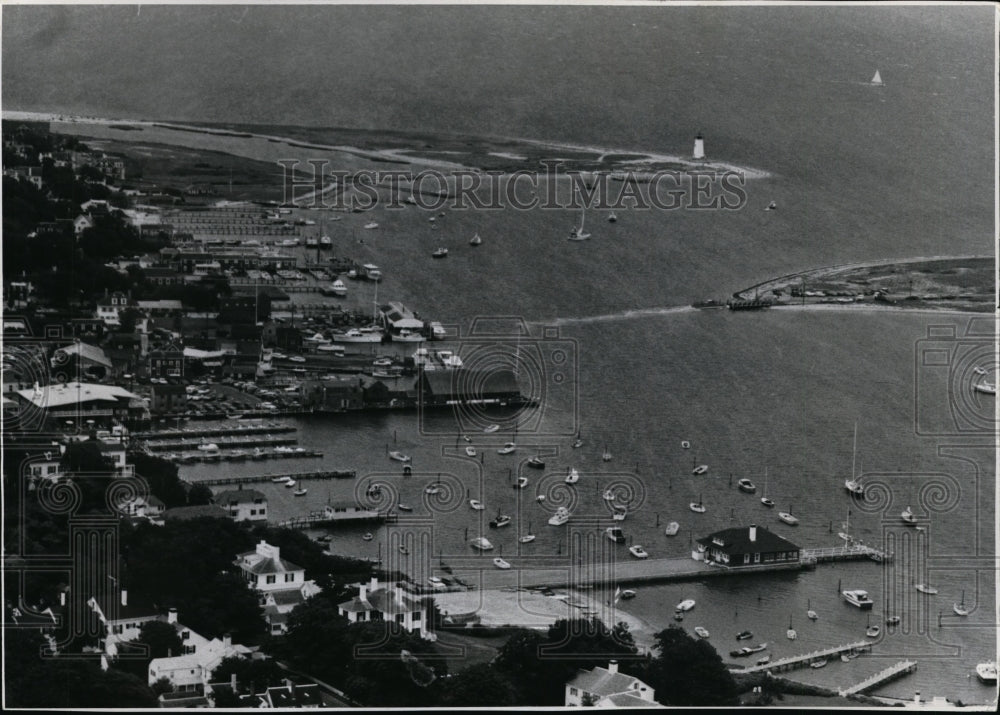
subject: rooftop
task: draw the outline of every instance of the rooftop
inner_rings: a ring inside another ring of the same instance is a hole
[[[69,382],[65,384],[38,387],[18,391],[17,394],[37,407],[42,408],[56,408],[83,402],[96,401],[115,403],[125,400],[141,399],[137,395],[117,386],[92,383]]]
[[[797,551],[800,547],[763,527],[745,526],[725,529],[696,540],[700,544],[707,546],[713,545],[720,546],[730,552],[743,553],[750,551],[766,552]],[[750,528],[756,529],[755,541],[750,540]]]

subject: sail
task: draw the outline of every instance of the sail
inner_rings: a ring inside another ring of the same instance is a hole
[[[884,85],[880,75],[880,73],[877,69],[871,81],[871,85]]]

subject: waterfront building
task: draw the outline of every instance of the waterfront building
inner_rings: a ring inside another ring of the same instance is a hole
[[[337,606],[340,615],[346,616],[351,623],[379,621],[393,621],[409,632],[429,640],[436,640],[436,635],[430,630],[426,620],[426,604],[422,599],[414,598],[406,594],[399,583],[388,583],[380,585],[377,577],[372,577],[368,584],[358,584],[358,596]]]
[[[731,567],[751,566],[765,564],[797,564],[800,560],[800,547],[763,527],[751,526],[725,529],[696,540],[697,547],[692,553],[692,559],[715,563]]]
[[[250,520],[255,521],[267,521],[267,499],[262,492],[252,489],[240,489],[223,491],[214,496],[214,502],[228,511],[230,516],[236,521]]]
[[[259,600],[264,612],[264,617],[272,634],[281,634],[287,630],[287,614],[299,604],[310,598],[321,590],[313,581],[306,581],[304,568],[282,558],[280,554],[280,547],[268,544],[264,539],[252,551],[239,554],[235,563],[242,571],[248,586],[259,593]]]

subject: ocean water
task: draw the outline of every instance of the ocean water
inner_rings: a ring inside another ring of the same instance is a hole
[[[685,556],[694,537],[753,521],[808,547],[833,546],[850,508],[851,533],[869,543],[892,543],[894,562],[821,565],[814,571],[645,587],[624,607],[656,629],[671,624],[672,605],[689,596],[699,603],[682,625],[706,625],[720,653],[736,647],[735,632],[749,627],[776,657],[863,638],[866,615],[842,603],[837,586],[868,589],[877,602],[872,621],[889,606],[905,619],[868,657],[791,675],[813,683],[846,685],[908,656],[919,663],[917,672],[876,692],[910,698],[914,690],[978,703],[993,695],[969,676],[976,664],[995,653],[995,454],[991,438],[993,403],[967,392],[966,375],[974,364],[994,368],[997,359],[979,333],[943,372],[924,363],[930,327],[947,325],[963,336],[972,316],[893,311],[783,309],[749,315],[687,309],[693,300],[722,297],[766,278],[812,267],[895,257],[989,254],[993,251],[992,15],[984,8],[532,8],[381,8],[311,7],[297,10],[254,8],[4,8],[3,107],[140,118],[400,129],[520,137],[611,148],[687,154],[694,133],[703,131],[709,156],[772,173],[747,185],[748,205],[739,211],[620,211],[615,225],[589,212],[590,242],[564,240],[579,215],[570,211],[448,212],[434,232],[419,211],[375,209],[378,231],[359,230],[373,215],[350,215],[329,227],[337,253],[383,267],[379,300],[395,299],[460,330],[468,352],[483,342],[470,333],[484,316],[517,316],[532,328],[523,355],[543,355],[523,377],[545,393],[540,411],[523,415],[518,454],[502,457],[494,450],[511,435],[500,416],[401,413],[298,418],[300,444],[325,451],[324,459],[246,465],[248,470],[357,469],[360,479],[312,483],[305,498],[265,482],[274,518],[290,517],[354,495],[376,477],[390,483],[416,516],[432,513],[433,544],[411,556],[424,562],[471,553],[466,544],[500,508],[516,516],[508,530],[487,532],[508,559],[564,560],[567,537],[544,523],[549,513],[532,498],[539,487],[573,504],[575,514],[610,522],[600,493],[612,484],[631,490],[634,510],[622,528],[654,556]],[[853,504],[842,486],[851,469],[854,424],[858,426],[857,466],[878,501]],[[374,557],[386,534],[365,543],[358,528],[335,533],[333,551]],[[272,160],[258,140],[172,138]],[[801,519],[793,530],[758,502],[767,472],[767,494]],[[412,455],[415,475],[407,480],[385,453],[394,448]],[[897,515],[907,505],[926,521],[926,532],[903,529]],[[423,487],[439,479],[451,492],[445,503],[424,502]],[[191,480],[232,471],[231,465],[181,467]],[[483,461],[464,457],[458,431],[473,433]],[[558,485],[570,465],[584,475],[572,494]],[[949,614],[963,591],[974,612],[963,621]],[[536,451],[546,454],[547,470],[527,470],[522,462]],[[494,418],[505,425],[490,441],[475,430]],[[758,495],[741,494],[734,481],[745,476],[757,483]],[[510,488],[519,469],[532,480],[528,491]],[[529,546],[516,543],[529,522],[539,538]],[[919,596],[912,584],[930,581],[940,595]],[[429,257],[438,244],[453,249],[445,262]],[[467,495],[485,500],[481,514],[465,506]],[[790,616],[800,637],[793,643],[783,637]],[[670,519],[682,526],[672,540],[661,529]],[[708,512],[694,515],[686,505],[700,498]],[[887,86],[865,85],[878,67]],[[804,619],[807,603],[821,614],[815,624]],[[473,250],[465,242],[477,231],[485,243]],[[692,476],[694,463],[709,464],[707,476]],[[100,40],[112,30],[123,39],[110,46]],[[569,447],[577,430],[586,441],[578,451]]]

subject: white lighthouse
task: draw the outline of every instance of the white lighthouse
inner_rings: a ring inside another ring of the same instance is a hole
[[[703,159],[705,155],[704,150],[704,139],[700,131],[696,136],[694,142],[693,159]]]

